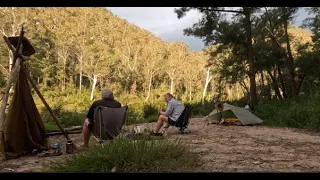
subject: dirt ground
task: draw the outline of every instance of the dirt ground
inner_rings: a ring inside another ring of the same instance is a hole
[[[209,124],[201,118],[195,118],[190,121],[189,129],[192,133],[181,135],[177,133],[177,128],[170,127],[168,131],[168,137],[173,139],[177,138],[186,143],[191,145],[192,150],[200,154],[203,160],[203,165],[193,171],[212,172],[320,172],[320,138],[319,134],[309,132],[301,130],[286,128],[273,128],[262,126],[226,126],[213,124]],[[0,172],[39,172],[43,171],[43,167],[47,167],[48,163],[53,163],[55,159],[65,158],[65,155],[54,157],[44,157],[28,156],[7,161],[0,162]],[[58,142],[62,145],[63,151],[65,148],[65,140],[63,136],[56,136],[49,139],[52,144]],[[82,142],[82,134],[75,134],[70,136],[78,147]],[[154,124],[146,124],[149,128]],[[92,138],[92,142],[96,141]]]

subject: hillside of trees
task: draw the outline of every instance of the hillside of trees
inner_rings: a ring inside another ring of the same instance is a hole
[[[204,115],[212,110],[216,101],[233,101],[242,106],[249,104],[253,107],[258,106],[264,102],[293,100],[307,94],[314,95],[319,86],[320,69],[319,62],[319,12],[317,8],[309,9],[315,16],[306,20],[305,24],[311,31],[292,26],[292,21],[299,8],[295,7],[263,8],[242,8],[242,11],[231,12],[225,8],[181,8],[176,10],[178,18],[182,18],[189,9],[198,9],[203,15],[202,19],[190,28],[185,30],[185,34],[203,38],[208,47],[199,52],[189,51],[189,46],[182,42],[165,42],[151,33],[115,16],[109,11],[104,8],[25,8],[1,7],[0,12],[0,32],[7,36],[17,36],[22,25],[25,29],[25,35],[32,43],[37,53],[27,58],[27,63],[32,77],[49,103],[65,126],[81,123],[85,114],[93,101],[100,98],[99,90],[104,87],[110,87],[114,91],[116,99],[129,107],[128,122],[139,122],[157,119],[157,109],[165,106],[162,95],[168,91],[185,103],[193,104],[195,108],[195,114]],[[0,87],[4,88],[9,72],[13,56],[6,46],[5,42],[1,39],[0,48]],[[40,100],[35,94],[35,99],[44,119],[47,124],[51,121]],[[231,21],[225,18],[225,13],[235,13]]]

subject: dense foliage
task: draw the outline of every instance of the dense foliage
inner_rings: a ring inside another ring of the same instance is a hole
[[[27,64],[32,77],[65,126],[75,125],[81,123],[92,101],[100,98],[99,90],[104,87],[109,87],[113,89],[116,98],[124,105],[129,105],[128,123],[156,120],[157,109],[164,106],[162,94],[170,92],[185,103],[193,104],[196,110],[195,114],[205,114],[214,108],[214,102],[218,100],[225,101],[241,101],[241,105],[250,104],[254,107],[258,103],[273,99],[281,100],[294,98],[310,92],[319,84],[319,22],[319,12],[317,8],[311,8],[312,17],[307,19],[305,24],[311,31],[295,27],[291,25],[299,8],[295,7],[257,8],[213,8],[199,7],[181,8],[176,10],[178,17],[182,18],[189,10],[196,9],[204,15],[198,23],[185,30],[185,34],[203,38],[208,47],[200,52],[190,52],[188,46],[182,42],[165,42],[151,33],[127,22],[115,16],[109,11],[104,8],[24,8],[4,7],[0,9],[0,31],[3,35],[10,36],[18,35],[21,25],[25,26],[26,36],[32,43],[36,50],[36,54],[28,58]],[[0,46],[0,87],[4,88],[9,72],[10,61],[12,56],[2,39]],[[36,102],[43,116],[44,121],[48,123],[51,121],[40,100],[35,96]],[[232,14],[231,20],[226,18],[226,14]]]

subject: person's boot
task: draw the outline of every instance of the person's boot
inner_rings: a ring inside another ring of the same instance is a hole
[[[184,134],[184,130],[183,129],[179,129],[179,133],[178,131],[179,134]]]

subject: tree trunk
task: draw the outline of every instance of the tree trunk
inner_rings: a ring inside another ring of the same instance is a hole
[[[78,57],[80,58],[78,59],[80,64],[80,70],[79,77],[80,75],[79,80],[79,89],[81,93],[82,87],[82,83],[83,71],[82,73],[83,69],[82,64],[82,59],[83,61],[82,57]]]
[[[278,84],[275,78],[269,70],[267,72],[271,78],[272,80],[272,85],[276,95],[279,99],[283,99],[282,98],[279,88]]]
[[[8,52],[9,50],[9,75],[11,71],[13,66],[13,57],[14,59],[13,54],[9,48]]]
[[[173,94],[174,83],[174,79],[172,78],[171,77],[170,88],[170,94]]]
[[[136,95],[137,81],[134,77],[134,80],[130,87],[130,94],[135,96]]]
[[[286,87],[284,83],[282,74],[281,69],[279,65],[277,65],[277,69],[281,85],[282,92],[283,94],[283,98],[286,99],[287,98],[287,94]]]
[[[211,68],[207,69],[206,74],[206,80],[203,92],[202,99],[202,104],[204,104],[204,99],[206,94],[207,88],[212,78],[212,76],[210,76],[210,69]]]
[[[261,75],[260,81],[261,79],[260,83],[261,81],[260,86],[261,92],[263,92],[264,86],[264,78],[263,71],[260,71],[260,77]]]
[[[82,76],[83,78],[82,70],[80,70],[80,76],[79,74],[80,78],[79,83],[79,89],[81,93],[82,87]]]
[[[248,99],[248,103],[250,104],[250,92],[245,83],[244,80],[240,80],[239,82],[242,87],[244,88],[245,92],[243,92]]]
[[[261,78],[263,88],[265,84],[265,80],[264,75],[262,70],[261,72]]]
[[[240,99],[239,86],[240,85],[236,84],[236,88],[237,96],[237,100],[239,100]]]
[[[90,100],[94,99],[93,98],[94,92],[96,86],[97,80],[97,75],[94,75],[93,79],[92,92],[91,90]]]
[[[292,94],[293,97],[297,95],[297,88],[295,79],[294,64],[294,60],[291,49],[289,37],[288,32],[288,23],[286,19],[283,22],[285,32],[285,36],[287,48],[288,56],[288,67],[290,74],[290,75]],[[286,11],[283,11],[283,13],[286,13]]]
[[[13,66],[14,57],[13,54],[9,48],[9,75],[11,73]],[[13,93],[13,87],[11,87],[9,91],[11,93]]]
[[[307,74],[306,72],[305,74],[302,75],[304,76],[302,76],[298,85],[297,93],[299,94],[299,92],[300,92],[303,81],[305,78]]]
[[[149,82],[148,89],[147,96],[145,100],[145,102],[147,102],[150,96],[150,94],[152,83],[153,75],[151,75]]]
[[[255,110],[255,106],[257,105],[257,99],[256,86],[255,75],[254,60],[252,42],[252,37],[251,22],[251,18],[250,20],[251,14],[251,8],[245,7],[243,8],[245,17],[246,25],[247,44],[248,50],[248,57],[249,67],[249,71],[248,75],[250,79],[250,99],[251,109],[254,110]]]
[[[192,100],[192,82],[190,80],[189,89],[189,102],[193,101]]]
[[[63,61],[63,77],[62,86],[62,90],[65,90],[66,86],[66,62],[67,58],[65,57]]]
[[[228,98],[231,96],[232,99],[235,97],[233,96],[232,86],[230,85],[230,87],[227,89]],[[232,95],[232,96],[231,95]],[[230,99],[229,99],[230,100]]]

